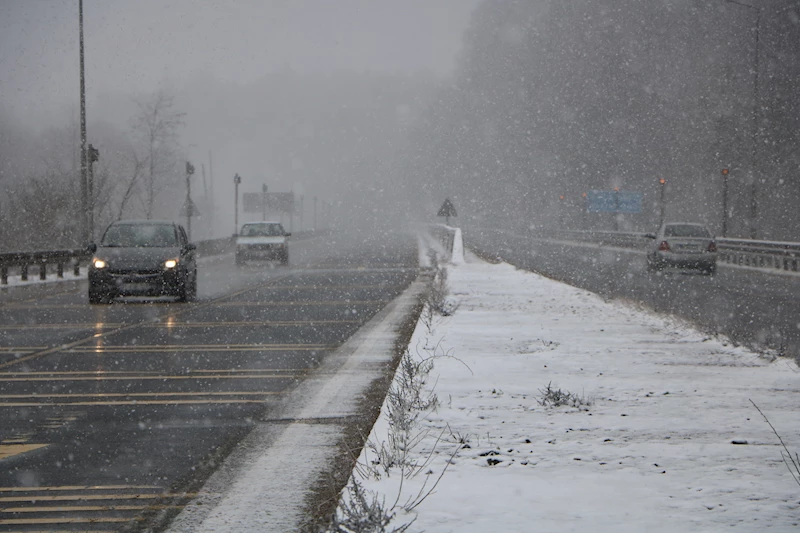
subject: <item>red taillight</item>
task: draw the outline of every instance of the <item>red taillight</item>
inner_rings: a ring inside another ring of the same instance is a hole
[[[658,250],[660,251],[667,252],[671,250],[667,241],[662,241],[659,245]]]
[[[709,252],[716,253],[717,251],[717,246],[715,242],[713,241],[711,241],[708,246],[707,251]]]

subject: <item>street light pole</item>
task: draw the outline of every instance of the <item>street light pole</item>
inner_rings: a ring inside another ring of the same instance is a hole
[[[762,8],[735,0],[725,0],[726,2],[738,5],[752,10],[756,12],[755,35],[753,97],[752,123],[751,140],[751,155],[750,174],[749,178],[750,184],[750,193],[749,234],[751,239],[757,238],[757,214],[758,210],[757,185],[757,177],[756,172],[758,149],[759,123],[760,119],[759,106],[759,74],[760,52],[760,27]]]
[[[191,241],[191,219],[193,215],[193,204],[191,198],[191,181],[190,179],[194,172],[194,166],[188,161],[186,161],[185,169],[186,179],[186,199],[185,203],[187,222],[187,236]]]
[[[234,175],[235,193],[235,217],[234,222],[235,226],[234,231],[234,235],[238,234],[238,200],[239,198],[238,189],[241,182],[241,178],[238,173]]]
[[[664,225],[665,218],[665,193],[666,181],[663,177],[659,179],[660,189],[660,222],[659,227]]]
[[[87,144],[86,121],[85,96],[84,55],[83,12],[83,0],[79,0],[79,50],[80,102],[81,156],[80,154],[81,168],[80,186],[81,194],[81,213],[79,218],[81,238],[86,242],[90,242],[88,218],[88,182],[87,173],[88,169],[87,158]]]
[[[723,205],[722,228],[722,236],[723,238],[727,237],[727,230],[728,208],[728,186],[729,168],[724,168],[720,171],[723,176]]]
[[[90,144],[88,144],[87,155],[87,188],[86,186],[88,203],[87,209],[88,231],[89,242],[93,242],[94,238],[94,212],[95,206],[93,168],[93,164],[99,160],[99,151]]]

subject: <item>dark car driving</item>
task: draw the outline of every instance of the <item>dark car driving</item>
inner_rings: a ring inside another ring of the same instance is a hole
[[[180,301],[190,301],[196,296],[197,280],[195,245],[190,243],[183,227],[171,221],[139,220],[125,220],[112,223],[106,230],[99,244],[90,244],[90,250],[93,254],[88,273],[89,284],[88,295],[90,304],[109,303],[117,296],[174,296]]]

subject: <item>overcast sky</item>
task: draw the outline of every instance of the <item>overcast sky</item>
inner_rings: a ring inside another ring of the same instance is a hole
[[[205,73],[244,84],[287,65],[297,71],[333,70],[342,68],[407,72],[425,68],[445,75],[450,72],[471,12],[480,0],[84,0],[84,22],[88,103],[104,92],[142,93],[153,90],[161,83],[180,84],[196,74]],[[0,104],[21,118],[27,116],[38,122],[55,109],[78,106],[78,0],[0,0]]]

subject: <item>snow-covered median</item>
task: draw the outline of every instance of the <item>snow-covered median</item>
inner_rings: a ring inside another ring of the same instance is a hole
[[[449,296],[459,301],[454,315],[419,324],[409,347],[413,361],[432,361],[421,399],[438,398],[436,409],[423,410],[401,445],[403,458],[385,452],[398,447],[397,416],[390,425],[391,394],[354,471],[354,478],[366,491],[366,503],[377,502],[393,518],[386,532],[410,523],[409,531],[475,533],[493,531],[623,532],[750,531],[796,531],[800,522],[800,489],[782,460],[780,443],[750,400],[761,408],[791,451],[800,451],[800,374],[794,362],[783,358],[772,361],[663,317],[617,302],[605,302],[598,296],[504,264],[486,264],[467,251],[464,264],[448,265]],[[572,394],[573,406],[554,407],[542,405],[546,388]]]

